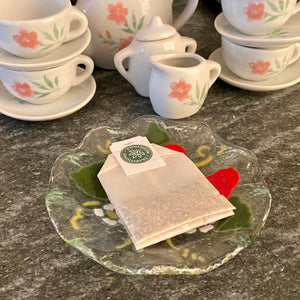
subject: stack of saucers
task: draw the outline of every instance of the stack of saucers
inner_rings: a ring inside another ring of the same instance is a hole
[[[83,107],[94,95],[96,88],[96,84],[92,75],[94,64],[91,58],[82,54],[90,42],[91,36],[85,15],[73,8],[69,0],[53,0],[46,4],[39,0],[26,0],[26,5],[18,0],[0,1],[0,77],[2,84],[0,82],[0,112],[7,115],[18,119],[36,121],[53,119],[65,116]],[[84,68],[78,67],[83,64]]]
[[[298,83],[300,79],[300,4],[295,0],[221,0],[223,12],[215,19],[215,27],[222,37],[222,48],[217,49],[210,55],[210,59],[216,61],[221,64],[222,70],[220,78],[230,84],[247,90],[262,91],[278,90]]]

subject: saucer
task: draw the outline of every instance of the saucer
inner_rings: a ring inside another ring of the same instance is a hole
[[[43,57],[30,59],[28,58],[21,58],[9,53],[4,50],[0,48],[0,66],[10,69],[15,70],[24,70],[28,71],[40,69],[46,69],[55,67],[77,56],[83,52],[87,47],[91,39],[91,34],[89,28],[84,34],[77,38],[69,42],[64,43],[59,47],[49,54]]]
[[[300,75],[299,71],[300,67],[300,58],[294,63],[289,66],[278,75],[263,81],[249,81],[241,78],[236,75],[229,70],[225,64],[223,59],[222,52],[222,48],[217,48],[209,57],[209,59],[213,60],[221,65],[221,73],[219,77],[224,81],[231,85],[247,90],[252,91],[271,91],[278,90],[289,87],[296,84],[300,82]]]
[[[82,83],[72,88],[64,95],[54,102],[45,104],[38,105],[30,104],[24,101],[17,99],[8,92],[0,81],[0,113],[16,119],[27,121],[43,121],[57,119],[71,114],[77,111],[86,105],[94,96],[96,89],[96,82],[92,75]]]
[[[227,38],[233,42],[241,45],[253,47],[263,47],[265,48],[277,46],[284,46],[292,44],[300,41],[300,34],[299,30],[300,24],[300,12],[298,12],[288,20],[288,21],[282,28],[275,30],[271,33],[267,35],[257,36],[253,36],[244,34],[240,32],[232,26],[231,26],[226,18],[223,13],[219,14],[215,20],[215,27],[219,34]]]

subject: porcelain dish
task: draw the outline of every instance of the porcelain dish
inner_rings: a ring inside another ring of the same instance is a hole
[[[42,69],[53,68],[60,65],[82,53],[86,49],[90,42],[91,38],[91,34],[89,28],[84,34],[77,38],[71,41],[64,43],[59,47],[49,54],[45,56],[38,58],[22,58],[11,54],[0,48],[0,66],[13,70],[17,70],[22,71],[22,70],[29,71]]]
[[[231,26],[226,18],[223,13],[219,14],[215,20],[215,27],[219,34],[225,37],[235,43],[240,45],[252,47],[258,47],[262,48],[273,47],[285,46],[289,45],[293,43],[300,42],[300,36],[299,32],[300,24],[300,12],[298,12],[289,19],[286,24],[283,25],[283,27],[276,30],[269,34],[260,36],[253,36],[244,34],[240,32],[232,26]]]
[[[96,89],[96,83],[94,78],[91,76],[80,84],[72,88],[64,95],[55,101],[47,104],[42,104],[38,105],[25,102],[14,97],[7,91],[0,81],[0,113],[13,118],[26,121],[43,121],[61,118],[71,114],[77,111],[86,105],[94,96]]]
[[[254,155],[250,151],[230,144],[222,139],[206,124],[199,122],[187,122],[166,120],[157,116],[142,116],[119,128],[112,128],[104,126],[91,130],[77,148],[61,154],[56,160],[52,169],[46,201],[46,206],[50,217],[55,228],[62,239],[90,258],[111,270],[125,274],[198,274],[207,272],[216,268],[232,258],[254,241],[266,221],[271,205],[271,196],[258,170],[257,161]],[[108,199],[101,195],[96,197],[95,188],[100,183],[96,179],[97,172],[109,153],[109,145],[113,142],[132,137],[137,135],[146,136],[150,142],[162,145],[167,144],[179,144],[185,149],[186,153],[205,175],[211,174],[222,168],[234,168],[240,173],[240,182],[234,189],[231,195],[239,199],[248,207],[252,214],[251,225],[248,229],[231,230],[223,232],[218,232],[211,230],[205,233],[199,230],[183,234],[146,248],[140,251],[135,250],[123,226],[119,221]],[[89,193],[83,191],[72,181],[71,174],[87,168],[92,188]],[[97,166],[94,170],[89,166]]]
[[[290,65],[280,73],[280,74],[263,81],[251,81],[240,78],[229,70],[224,61],[222,53],[222,48],[217,48],[209,57],[209,59],[215,61],[221,65],[221,72],[219,78],[225,82],[233,86],[239,87],[239,88],[251,91],[262,91],[260,92],[269,91],[273,91],[283,89],[294,85],[300,82],[300,75],[299,71],[300,67],[300,59]]]

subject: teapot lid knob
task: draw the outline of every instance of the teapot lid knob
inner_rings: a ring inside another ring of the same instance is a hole
[[[153,41],[165,39],[173,36],[177,33],[176,29],[172,26],[167,24],[164,24],[162,20],[159,16],[156,16],[151,19],[149,24],[138,31],[136,35],[136,39],[139,41]]]

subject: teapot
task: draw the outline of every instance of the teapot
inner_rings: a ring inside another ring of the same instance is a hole
[[[89,24],[89,28],[92,34],[91,41],[85,53],[93,59],[96,66],[106,69],[115,69],[113,58],[118,51],[128,46],[133,40],[136,33],[150,22],[151,18],[155,16],[160,16],[164,23],[171,24],[178,30],[186,23],[193,14],[196,9],[198,4],[198,0],[188,0],[183,11],[173,23],[172,10],[173,0],[77,0],[75,7],[86,15]]]
[[[149,60],[152,55],[164,53],[179,53],[186,52],[195,53],[197,46],[196,41],[191,38],[179,35],[179,34],[173,26],[163,23],[160,17],[157,16],[152,18],[149,24],[138,31],[134,39],[130,45],[116,53],[114,57],[114,61],[116,68],[122,76],[132,84],[138,94],[145,97],[149,97],[149,81],[151,73],[151,66]]]

